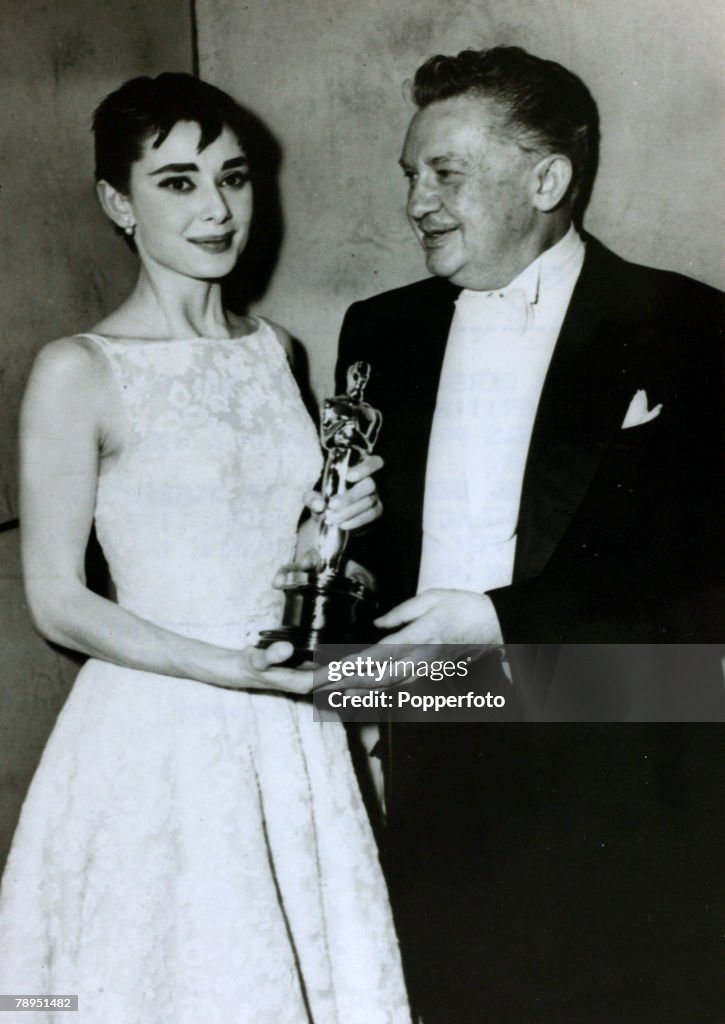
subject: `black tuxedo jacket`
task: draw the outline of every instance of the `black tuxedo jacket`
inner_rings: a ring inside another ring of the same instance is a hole
[[[396,725],[388,762],[387,872],[412,993],[429,1021],[480,1022],[482,1006],[503,1019],[562,1019],[562,993],[574,977],[592,1006],[608,999],[623,962],[648,977],[640,950],[656,950],[652,963],[671,958],[664,929],[651,926],[650,878],[663,877],[663,893],[682,891],[657,823],[655,840],[645,822],[668,820],[669,810],[657,816],[643,750],[665,741],[660,733],[550,727],[425,724]],[[723,600],[723,295],[690,279],[626,263],[589,237],[584,263],[546,377],[532,435],[521,495],[513,583],[491,593],[507,642],[527,645],[525,651],[560,651],[548,698],[562,706],[559,665],[581,652],[578,643],[722,642],[725,623]],[[385,514],[366,534],[351,538],[350,554],[377,574],[383,610],[415,594],[420,560],[426,461],[440,372],[458,288],[434,277],[352,305],[341,330],[337,388],[342,391],[347,365],[362,358],[373,366],[366,398],[384,413],[378,449],[386,461],[378,480]],[[620,707],[642,698],[643,660],[668,648],[601,649],[636,673]],[[621,426],[634,394],[646,390],[649,408],[663,404],[659,416],[625,431]],[[611,679],[621,672],[606,659],[594,668],[604,676],[602,711],[583,720],[613,720]],[[628,900],[627,932],[636,938],[620,964],[622,894]],[[645,854],[632,880],[620,867],[631,860],[632,834]],[[587,837],[598,832],[596,884],[591,883]],[[580,693],[581,665],[573,664],[562,689]],[[596,935],[617,935],[592,951],[585,945],[594,920]],[[521,981],[521,962],[542,968],[539,979]],[[652,690],[660,704],[662,664],[656,662]],[[677,692],[693,666],[678,670]],[[713,683],[721,701],[721,677]]]
[[[721,641],[725,624],[723,536],[723,335],[725,295],[691,279],[625,262],[589,236],[584,264],[557,342],[541,396],[529,450],[520,503],[513,583],[491,592],[506,642],[526,644]],[[340,340],[336,386],[343,391],[346,367],[359,358],[373,365],[366,398],[384,413],[378,450],[386,462],[377,482],[384,505],[383,519],[351,545],[350,554],[377,575],[383,611],[415,593],[421,552],[423,499],[428,445],[444,351],[459,289],[443,279],[431,278],[353,304],[346,314]],[[638,390],[645,390],[649,409],[661,403],[661,414],[643,425],[621,429],[629,405]]]

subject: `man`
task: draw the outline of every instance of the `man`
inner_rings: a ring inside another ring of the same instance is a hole
[[[510,47],[429,59],[414,76],[413,98],[417,106],[400,158],[408,186],[407,212],[432,277],[351,306],[340,339],[339,381],[349,363],[362,358],[374,367],[366,397],[384,413],[378,450],[386,462],[378,483],[385,510],[380,527],[356,541],[351,554],[376,574],[383,614],[377,621],[392,642],[522,644],[539,657],[561,643],[711,642],[722,638],[722,295],[691,279],[626,263],[579,230],[597,165],[599,138],[597,107],[583,83],[563,67]],[[393,893],[413,987],[427,1024],[486,1021],[495,975],[483,967],[496,941],[491,873],[504,862],[519,822],[541,829],[537,774],[524,763],[511,726],[397,726],[392,741],[390,801]],[[518,697],[523,718],[545,717],[547,690],[522,674]],[[524,904],[507,890],[506,913],[525,917]]]

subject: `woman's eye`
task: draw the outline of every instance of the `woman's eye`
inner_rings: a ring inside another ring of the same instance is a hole
[[[239,170],[231,173],[225,176],[221,183],[225,186],[237,190],[241,189],[250,181],[250,175],[248,171],[243,171]]]
[[[187,177],[182,177],[177,176],[168,178],[159,181],[159,186],[168,190],[176,192],[190,192],[194,187],[192,181]]]

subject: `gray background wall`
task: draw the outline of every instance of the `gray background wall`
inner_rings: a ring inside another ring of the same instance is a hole
[[[424,0],[401,4],[370,0],[342,4],[337,0],[198,0],[200,73],[250,105],[268,124],[285,148],[281,182],[286,231],[277,272],[261,306],[300,337],[309,351],[314,386],[328,389],[337,334],[346,305],[357,298],[425,276],[421,255],[403,216],[404,182],[397,163],[411,109],[403,99],[402,84],[429,54],[504,43],[518,44],[542,56],[561,61],[584,78],[600,105],[604,153],[586,226],[625,257],[676,270],[725,286],[725,264],[722,256],[725,143],[720,123],[724,85],[721,68],[725,38],[725,10],[719,0],[695,0],[686,6],[655,0]]]
[[[38,0],[2,0],[3,45],[0,97],[1,152],[0,157],[0,294],[2,298],[2,330],[0,334],[0,523],[16,513],[15,480],[16,417],[19,399],[33,355],[42,342],[90,326],[128,291],[134,279],[134,261],[101,214],[94,199],[92,142],[89,130],[92,111],[102,97],[127,77],[169,69],[192,70],[190,7],[184,0],[155,0],[150,4],[120,0],[70,0],[66,3]],[[51,649],[32,632],[25,610],[20,575],[17,529],[0,533],[0,864],[3,858],[27,784],[77,667],[67,655]]]
[[[43,0],[1,0],[3,31],[0,101],[2,152],[0,162],[0,292],[3,313],[0,340],[0,521],[15,513],[15,481],[16,418],[19,399],[35,351],[44,342],[91,325],[129,290],[134,276],[134,259],[114,236],[94,199],[91,115],[98,100],[128,77],[172,67],[190,71],[192,61],[189,4],[184,0],[155,0],[150,4],[125,0],[70,0],[66,4]]]
[[[350,300],[424,276],[422,260],[403,217],[403,181],[396,164],[409,111],[401,86],[428,54],[513,42],[567,64],[585,78],[601,105],[604,154],[587,227],[625,256],[678,270],[724,287],[722,169],[725,143],[718,126],[724,91],[720,67],[725,34],[725,14],[717,0],[695,0],[685,8],[658,0],[424,0],[405,6],[370,0],[347,4],[330,0],[196,0],[201,75],[228,89],[261,117],[283,147],[281,190],[284,234],[273,283],[258,306],[289,327],[306,344],[317,393],[328,391],[340,319]],[[0,522],[15,514],[15,439],[18,401],[33,354],[43,341],[91,324],[130,288],[134,262],[106,225],[93,200],[89,116],[97,100],[126,77],[168,69],[192,69],[191,5],[185,1],[77,0],[2,0],[4,47],[0,104],[3,144],[0,156],[0,279],[4,327],[0,335]],[[33,636],[24,611],[15,531],[0,534],[0,862],[31,774],[75,670],[74,663]]]

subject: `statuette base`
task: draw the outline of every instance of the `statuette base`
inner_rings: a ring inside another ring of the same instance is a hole
[[[296,665],[315,660],[315,652],[321,644],[350,644],[359,639],[361,630],[372,619],[374,608],[374,595],[363,581],[346,577],[339,573],[295,570],[289,573],[282,588],[285,593],[285,605],[281,627],[262,631],[258,646],[265,649],[280,639],[294,644],[295,652],[286,664]]]

